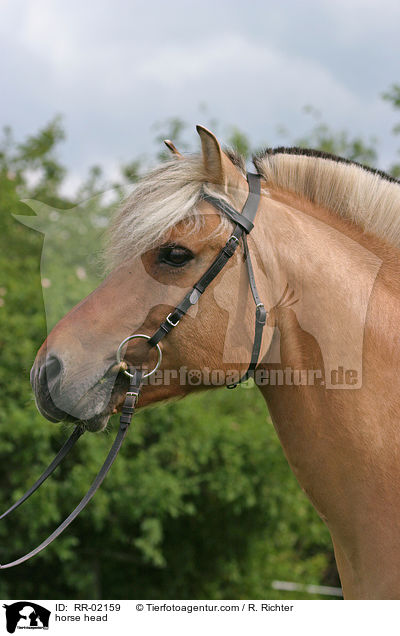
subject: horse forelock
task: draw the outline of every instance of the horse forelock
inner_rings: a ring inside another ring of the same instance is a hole
[[[162,243],[177,223],[186,222],[188,234],[196,232],[203,226],[204,218],[198,207],[203,191],[231,203],[236,203],[221,188],[208,182],[200,154],[181,158],[174,158],[151,171],[140,180],[134,190],[127,198],[117,213],[110,227],[105,257],[106,268],[110,269],[117,266],[127,258],[134,258]],[[230,222],[222,215],[220,224],[214,233],[229,227]]]

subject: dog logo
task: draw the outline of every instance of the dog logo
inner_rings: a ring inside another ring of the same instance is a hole
[[[7,631],[12,634],[14,633],[16,629],[48,629],[49,621],[51,612],[45,608],[35,603],[26,601],[22,601],[7,605],[8,604],[3,605],[6,611],[6,623]]]

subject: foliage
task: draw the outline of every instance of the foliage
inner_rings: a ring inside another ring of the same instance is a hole
[[[389,90],[389,91],[383,94],[383,99],[384,99],[392,104],[393,108],[400,110],[400,84],[393,84]],[[391,173],[395,178],[400,178],[400,162],[394,164],[391,168]],[[393,127],[392,133],[396,135],[400,135],[400,122]],[[400,149],[397,153],[400,154]]]
[[[326,123],[321,118],[321,113],[316,109],[311,106],[306,106],[304,109],[305,114],[312,118],[313,124],[307,135],[296,140],[295,145],[301,147],[309,148],[309,147],[340,156],[359,163],[370,166],[375,164],[377,160],[377,140],[373,138],[366,140],[358,136],[353,136],[346,130],[335,131]],[[285,130],[281,132],[287,134]]]
[[[236,127],[233,127],[230,132],[230,134],[228,137],[228,143],[230,147],[231,147],[240,154],[247,159],[250,157],[250,145],[249,141],[247,137],[241,130]]]
[[[254,387],[233,391],[215,390],[150,409],[138,414],[120,457],[94,501],[72,526],[39,557],[21,567],[1,572],[0,593],[1,598],[291,598],[303,595],[274,591],[270,585],[276,579],[307,583],[338,584],[329,534],[297,484],[287,464],[261,398]],[[52,457],[67,434],[67,426],[54,425],[40,417],[35,407],[29,383],[29,369],[46,332],[40,268],[45,214],[47,227],[59,213],[51,271],[45,275],[61,293],[53,303],[58,313],[74,302],[96,283],[98,260],[82,262],[98,229],[122,191],[110,203],[97,194],[108,186],[99,167],[94,167],[75,197],[60,196],[65,170],[57,159],[56,146],[65,136],[58,117],[37,134],[19,144],[14,141],[10,130],[6,128],[0,147],[0,411],[0,502],[2,510],[18,498]],[[0,525],[0,562],[6,562],[38,544],[83,495],[111,444],[111,433],[84,436],[73,453],[34,497]],[[377,158],[374,143],[335,133],[319,122],[309,135],[310,144],[371,163]],[[158,137],[173,137],[181,149],[185,122],[171,120],[157,126]],[[120,187],[130,178],[136,181],[144,162],[137,159],[121,170]],[[250,143],[243,131],[232,129],[229,143],[249,155]],[[63,259],[64,232],[77,231],[77,251]],[[35,217],[22,199],[38,199],[49,207],[30,204],[39,217]],[[20,224],[12,215],[26,216],[25,223],[39,232]],[[77,267],[85,269],[86,277],[77,276]],[[67,224],[74,218],[73,229]]]

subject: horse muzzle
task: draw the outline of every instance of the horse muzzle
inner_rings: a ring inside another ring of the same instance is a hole
[[[104,374],[97,374],[89,380],[88,376],[80,379],[77,371],[69,375],[62,357],[53,352],[49,352],[44,355],[39,354],[31,370],[31,384],[33,389],[38,410],[45,418],[52,422],[66,421],[71,422],[82,421],[89,430],[94,431],[102,430],[106,425],[111,414],[110,403],[118,370],[114,366],[107,365]]]

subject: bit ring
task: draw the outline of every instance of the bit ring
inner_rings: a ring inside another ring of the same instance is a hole
[[[152,338],[145,334],[135,334],[130,336],[129,336],[122,341],[118,347],[116,357],[119,364],[122,362],[121,353],[122,349],[126,343],[136,338],[140,338],[149,340]],[[160,346],[157,342],[156,346],[158,353],[158,359],[156,364],[154,368],[149,372],[142,375],[143,379],[152,375],[157,371],[161,364],[162,360],[162,351]],[[130,378],[135,377],[127,369],[122,369],[123,373]]]

